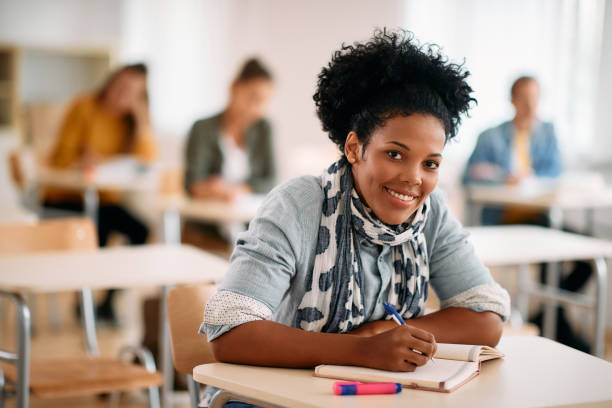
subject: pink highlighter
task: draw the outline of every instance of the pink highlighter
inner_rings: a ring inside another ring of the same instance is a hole
[[[334,382],[333,389],[334,394],[339,395],[361,395],[384,394],[393,394],[401,392],[402,388],[401,384],[391,382],[371,383],[349,382]]]

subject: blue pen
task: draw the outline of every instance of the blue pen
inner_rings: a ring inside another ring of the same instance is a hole
[[[404,325],[406,324],[401,315],[395,310],[396,309],[386,302],[383,301],[383,305],[388,314],[390,314],[395,322],[399,325]]]
[[[390,314],[392,318],[399,326],[407,324],[405,322],[399,313],[391,305],[384,301],[383,300],[383,305],[388,314]],[[433,357],[431,357],[431,360],[434,361]]]

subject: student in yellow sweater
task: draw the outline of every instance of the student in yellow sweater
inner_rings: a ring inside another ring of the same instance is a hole
[[[98,91],[77,97],[69,108],[61,126],[55,147],[49,158],[49,165],[53,167],[86,169],[118,155],[132,155],[146,162],[152,161],[157,155],[157,146],[152,133],[148,110],[147,81],[147,70],[145,65],[137,64],[122,67],[112,74]],[[101,192],[98,219],[98,236],[100,245],[105,246],[111,232],[118,232],[126,235],[131,244],[144,244],[148,236],[148,229],[142,222],[120,205],[120,195],[116,192]],[[83,207],[82,192],[54,189],[47,189],[44,193],[44,203],[46,207],[77,211],[81,211]],[[109,291],[107,297],[97,309],[99,318],[115,320],[112,304],[113,291]]]

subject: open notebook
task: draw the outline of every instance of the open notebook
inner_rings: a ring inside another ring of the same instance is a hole
[[[315,368],[315,376],[365,382],[394,382],[402,384],[404,387],[442,392],[452,392],[476,376],[480,370],[480,362],[505,356],[496,349],[487,346],[452,344],[438,343],[434,361],[430,361],[413,372],[394,372],[368,368],[351,366],[320,365]]]

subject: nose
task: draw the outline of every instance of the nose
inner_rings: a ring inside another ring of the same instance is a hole
[[[405,166],[403,170],[400,178],[402,182],[408,183],[410,185],[416,185],[418,186],[422,184],[422,169],[420,165],[416,164],[417,165],[409,165]]]

